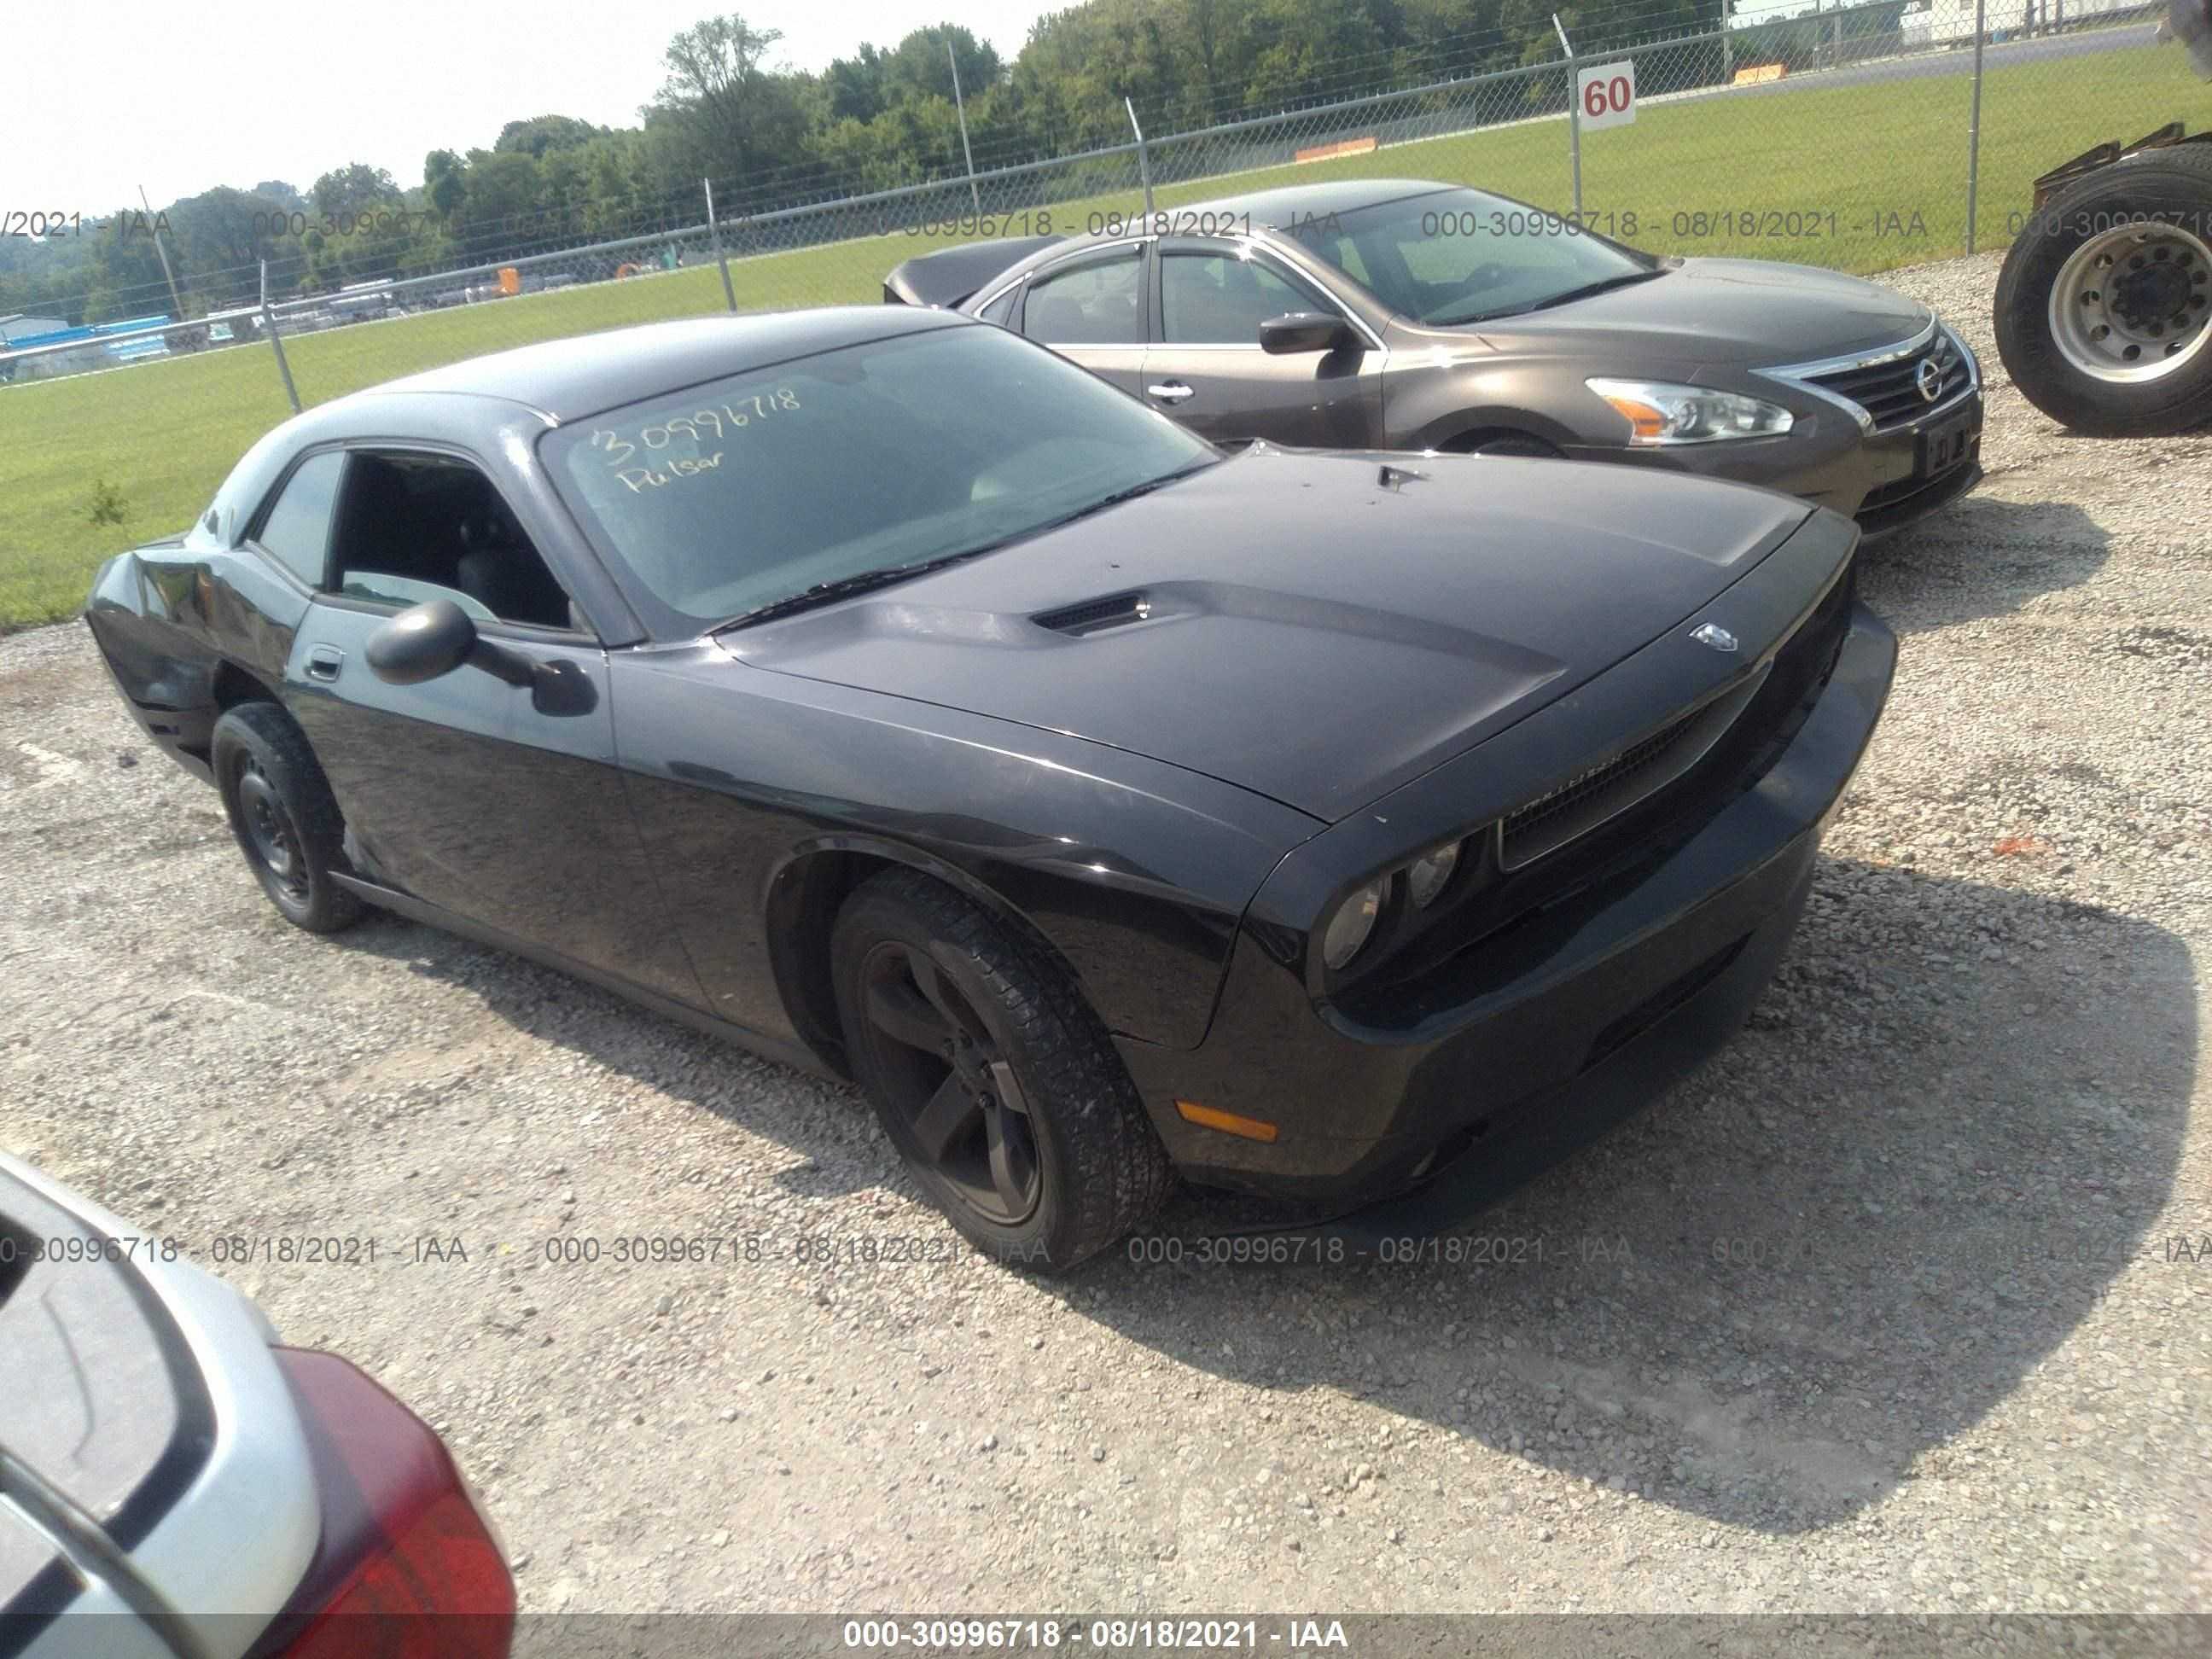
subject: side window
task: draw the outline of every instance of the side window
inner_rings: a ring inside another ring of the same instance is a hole
[[[1269,319],[1297,311],[1336,311],[1261,262],[1226,254],[1170,252],[1164,256],[1162,270],[1163,337],[1168,343],[1256,345],[1260,325]]]
[[[980,316],[984,320],[1004,326],[1008,324],[1022,290],[1022,285],[1018,282],[981,310]]]
[[[255,543],[312,589],[324,586],[333,507],[347,458],[342,451],[330,451],[310,457],[294,471],[265,516]]]
[[[1103,258],[1087,260],[1031,280],[1024,309],[1023,333],[1048,345],[1141,344],[1145,338],[1141,249],[1132,247]]]
[[[402,607],[439,598],[451,599],[475,618],[554,629],[582,629],[568,596],[489,479],[473,465],[448,456],[400,452],[358,452],[337,514],[336,587],[341,596]]]

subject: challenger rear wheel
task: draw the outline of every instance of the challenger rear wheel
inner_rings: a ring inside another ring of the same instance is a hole
[[[1996,295],[1996,331],[2000,357],[2016,386],[2038,408],[2074,430],[2103,437],[2179,433],[2212,419],[2212,146],[2192,144],[2139,152],[2080,180],[2032,220],[2007,255]]]
[[[271,702],[242,703],[223,714],[214,726],[210,760],[222,801],[241,852],[264,891],[287,921],[311,933],[334,933],[357,921],[365,907],[357,896],[336,884],[331,872],[343,866],[343,819],[305,735],[285,711]]]
[[[1068,1269],[1114,1243],[1158,1210],[1172,1188],[1172,1169],[1102,1024],[1061,968],[1039,947],[937,879],[900,869],[871,878],[848,899],[832,932],[831,970],[842,1026],[855,1075],[918,1184],[967,1238],[1003,1261],[1054,1271]]]

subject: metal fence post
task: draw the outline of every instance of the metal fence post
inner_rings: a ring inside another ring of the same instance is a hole
[[[729,311],[733,313],[738,310],[731,276],[714,207],[710,178],[702,179],[712,251],[718,264]]]
[[[1551,18],[1566,58],[1567,87],[1569,97],[1570,137],[1573,205],[1576,218],[1579,222],[1583,210],[1582,172],[1580,155],[1579,100],[1576,82],[1577,65],[1573,48],[1555,12]]]
[[[268,295],[267,259],[259,261],[260,289],[260,314],[263,325],[269,335],[285,392],[295,416],[301,413],[302,407],[282,344],[280,334]]]
[[[1145,198],[1145,210],[1148,218],[1153,212],[1153,198],[1146,141],[1130,99],[1125,95],[1125,109],[1135,136],[1140,173]]]
[[[1978,168],[1978,131],[1984,79],[1984,45],[1985,34],[1985,0],[1975,0],[1976,25],[1969,137],[1969,175],[1967,184],[1966,252],[1970,256],[1976,252]]]

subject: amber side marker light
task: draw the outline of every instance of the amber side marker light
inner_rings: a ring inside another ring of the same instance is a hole
[[[1272,1143],[1278,1139],[1278,1127],[1273,1123],[1206,1106],[1196,1103],[1178,1099],[1175,1103],[1179,1115],[1186,1121],[1200,1126],[1265,1143]]]

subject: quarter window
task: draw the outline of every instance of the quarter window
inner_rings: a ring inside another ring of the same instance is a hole
[[[333,507],[346,459],[343,452],[331,450],[308,458],[293,473],[266,514],[256,542],[261,548],[309,587],[321,587],[325,579]]]
[[[1232,255],[1170,252],[1164,258],[1162,269],[1163,337],[1168,343],[1257,345],[1261,323],[1288,313],[1322,311],[1334,314],[1335,307],[1327,306],[1261,262]]]

